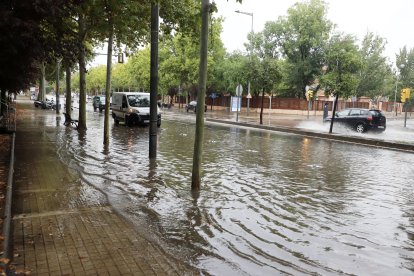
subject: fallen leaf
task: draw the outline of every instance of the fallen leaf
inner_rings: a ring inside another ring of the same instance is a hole
[[[10,259],[6,258],[0,258],[0,263],[7,264],[10,262]]]
[[[18,269],[15,271],[16,276],[17,275],[30,275],[31,273],[31,271],[26,269],[20,269],[22,268]]]

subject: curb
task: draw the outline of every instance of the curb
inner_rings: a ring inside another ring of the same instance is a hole
[[[340,142],[358,144],[374,147],[414,153],[414,145],[384,141],[372,139],[367,139],[356,137],[351,137],[334,134],[322,133],[290,127],[280,126],[273,126],[259,125],[250,123],[242,122],[237,122],[217,119],[207,118],[206,121],[217,123],[235,125],[252,128],[284,132],[295,134],[303,136],[324,139]]]
[[[14,165],[14,159],[15,137],[15,133],[13,133],[12,138],[11,148],[10,155],[10,161],[7,186],[5,208],[3,216],[4,217],[2,234],[4,238],[3,243],[4,253],[3,251],[1,257],[3,262],[0,262],[0,266],[6,274],[6,275],[10,275],[9,266],[11,260],[10,247],[11,212],[12,198],[13,185]]]

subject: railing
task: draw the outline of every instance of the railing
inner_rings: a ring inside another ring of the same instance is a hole
[[[3,115],[0,119],[0,129],[5,130],[8,132],[15,132],[16,130],[16,113],[15,102],[13,101],[9,101],[3,102],[5,101],[0,100],[0,104],[6,107],[5,113]]]

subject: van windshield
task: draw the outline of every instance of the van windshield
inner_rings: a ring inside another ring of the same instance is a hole
[[[127,95],[129,106],[134,107],[150,107],[150,100],[149,95]]]

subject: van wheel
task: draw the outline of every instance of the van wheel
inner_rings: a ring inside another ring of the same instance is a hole
[[[116,118],[114,118],[114,121],[117,126],[119,124],[119,120]]]
[[[361,133],[365,132],[365,128],[364,124],[360,123],[356,125],[356,132]]]
[[[130,126],[137,125],[138,125],[140,121],[140,118],[136,116],[129,116],[126,120],[126,122],[127,126],[132,127]]]
[[[158,120],[157,123],[157,127],[160,127],[161,125],[161,120]]]
[[[125,124],[129,127],[131,127],[133,125],[132,120],[132,118],[128,117],[126,118],[125,119]]]

